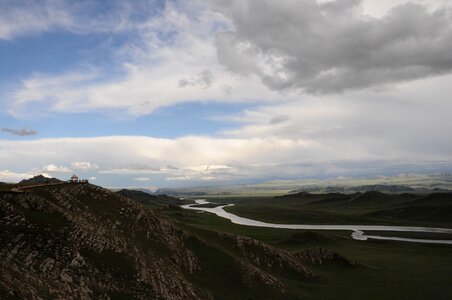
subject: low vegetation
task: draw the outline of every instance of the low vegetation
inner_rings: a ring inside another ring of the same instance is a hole
[[[296,251],[319,246],[329,249],[356,263],[353,267],[346,267],[339,262],[327,264],[316,270],[323,275],[321,280],[314,282],[291,282],[304,292],[304,296],[309,299],[450,299],[452,295],[452,286],[448,283],[452,270],[452,249],[450,245],[419,244],[393,241],[356,241],[350,238],[350,232],[326,231],[314,231],[262,228],[237,225],[209,213],[177,209],[172,208],[161,211],[180,222],[198,228],[247,236],[283,250]],[[211,197],[210,200],[221,203],[232,203],[236,205],[225,209],[241,216],[278,223],[291,223],[308,224],[325,223],[348,224],[352,223],[443,226],[451,228],[452,216],[444,218],[434,218],[430,215],[420,215],[417,210],[410,213],[398,214],[397,218],[386,212],[410,211],[409,207],[436,207],[436,212],[442,214],[449,211],[452,200],[452,195],[443,193],[428,195],[410,194],[394,195],[371,192],[352,195],[331,194],[327,195],[314,195],[306,193],[280,197]],[[431,239],[452,239],[449,235],[425,233],[408,233],[368,232],[369,234]],[[374,212],[381,212],[379,216],[374,216]]]
[[[449,283],[452,272],[452,255],[451,246],[373,240],[357,241],[350,238],[350,232],[334,231],[315,231],[261,228],[237,225],[209,213],[182,209],[179,205],[195,201],[125,190],[116,193],[88,184],[57,184],[29,188],[26,193],[12,193],[7,190],[15,185],[3,185],[5,192],[0,193],[0,299],[34,298],[53,299],[59,298],[146,299],[344,299],[451,299],[452,287]],[[301,192],[284,196],[262,196],[256,197],[210,196],[211,207],[221,204],[236,204],[226,209],[236,214],[250,218],[278,223],[306,223],[423,225],[451,227],[451,193],[423,194],[386,194],[378,192],[313,194]],[[412,238],[445,238],[429,233],[397,233]],[[373,232],[380,236],[390,233]]]

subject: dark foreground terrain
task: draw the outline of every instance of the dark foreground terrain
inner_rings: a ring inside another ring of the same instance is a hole
[[[366,267],[356,264],[326,248],[314,245],[300,249],[283,249],[265,244],[254,239],[225,232],[208,230],[179,221],[173,221],[172,211],[178,214],[181,210],[172,206],[156,210],[151,209],[131,199],[90,184],[55,183],[55,185],[24,188],[17,193],[3,189],[0,194],[0,299],[298,299],[311,297],[310,289],[320,289],[329,279],[330,270],[366,269]]]
[[[93,185],[38,181],[13,185],[0,185],[0,299],[452,299],[452,249],[451,245],[435,245],[388,241],[355,241],[350,238],[350,232],[308,231],[250,227],[237,225],[211,214],[181,209],[178,205],[192,202],[170,197],[125,190],[115,193]],[[452,227],[451,194],[441,193],[428,195],[416,194],[393,195],[371,192],[344,195],[335,193],[314,195],[303,193],[279,197],[215,197],[211,202],[237,204],[226,209],[241,216],[278,223],[390,224]],[[448,236],[424,233],[398,233],[412,238],[452,238]],[[375,234],[394,235],[384,232]]]

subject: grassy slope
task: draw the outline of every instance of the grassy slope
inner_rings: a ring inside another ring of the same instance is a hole
[[[281,273],[278,267],[259,267],[259,269],[287,283],[287,293],[283,295],[277,290],[265,285],[260,281],[254,279],[255,288],[250,288],[244,284],[242,279],[243,271],[240,267],[240,263],[254,263],[249,259],[245,257],[236,249],[230,247],[234,244],[231,240],[219,236],[216,232],[182,224],[176,225],[191,237],[178,249],[188,248],[198,257],[202,268],[192,273],[186,272],[187,279],[201,289],[210,291],[219,299],[300,299],[304,294],[299,285],[290,282],[301,282],[305,280],[304,274],[285,274],[285,270]],[[156,238],[165,234],[175,238],[178,231],[172,232],[169,226],[165,232],[156,231],[154,237],[146,238],[144,233],[147,227],[133,227],[135,214],[121,213],[127,201],[108,191],[96,188],[90,185],[73,186],[81,189],[76,192],[71,193],[70,184],[61,186],[41,187],[33,188],[33,196],[38,196],[50,203],[60,206],[68,198],[72,208],[64,211],[76,214],[82,212],[92,214],[96,217],[96,222],[87,230],[82,231],[88,236],[99,228],[103,228],[109,220],[120,220],[122,225],[135,230],[110,229],[115,233],[113,237],[123,239],[138,249],[140,253],[149,253],[170,264],[173,259],[174,249],[167,248],[170,244]],[[67,235],[75,225],[62,215],[61,211],[55,212],[47,212],[43,210],[23,207],[17,202],[12,202],[16,212],[24,214],[25,219],[36,226],[30,234],[30,244],[34,243],[35,237],[44,240],[61,240],[70,249],[75,249],[80,252],[90,266],[99,270],[99,274],[107,274],[109,279],[132,288],[139,268],[135,265],[133,257],[130,253],[106,250],[99,252],[94,248],[84,245],[83,247],[67,240]],[[105,292],[113,298],[124,299],[131,294],[127,294],[127,288],[116,290],[94,290],[95,296]],[[23,234],[27,230],[20,227],[8,225],[2,229],[2,233],[13,230]],[[158,214],[154,216],[149,210],[149,226],[154,226],[160,217],[167,218]],[[9,236],[2,239],[3,235],[0,235],[0,246],[4,247],[8,242]],[[47,253],[51,258],[58,251],[51,247]],[[0,289],[0,300],[5,296]],[[54,196],[62,191],[66,191],[58,197]],[[171,211],[171,207],[167,207],[165,211]],[[93,278],[91,272],[88,277]],[[147,289],[141,284],[141,288]]]
[[[295,197],[278,197],[240,198],[229,202],[237,205],[225,209],[230,212],[245,217],[268,222],[302,224],[370,224],[393,225],[418,225],[446,227],[452,227],[452,194],[444,196],[438,195],[434,196],[386,195],[381,200],[378,195],[369,195],[369,197],[351,196],[344,198],[340,196],[311,195],[299,198]],[[226,202],[230,199],[214,198],[218,202]]]
[[[193,227],[233,233],[251,237],[282,249],[297,250],[313,246],[324,246],[362,264],[362,267],[347,268],[333,264],[328,264],[319,269],[326,279],[320,282],[290,282],[293,287],[304,291],[307,298],[316,299],[450,299],[452,295],[452,287],[449,281],[452,274],[452,246],[428,245],[386,241],[355,241],[350,238],[350,232],[328,232],[322,231],[314,232],[294,230],[259,228],[236,225],[210,214],[176,209],[168,209],[163,212],[169,216]],[[215,202],[236,203],[236,207],[231,207],[230,211],[237,211],[244,216],[282,223],[302,220],[306,223],[306,213],[300,217],[299,213],[304,213],[303,208],[309,201],[302,202],[292,199],[251,198],[215,198]],[[350,220],[366,221],[371,223],[384,220],[365,218],[364,214],[377,208],[374,207],[350,207],[342,211],[318,206],[310,210],[312,221],[336,220],[338,224]],[[439,224],[434,221],[422,222],[429,224]],[[406,222],[402,220],[392,222],[397,224]],[[416,237],[430,238],[424,235]],[[410,224],[416,224],[411,219]]]

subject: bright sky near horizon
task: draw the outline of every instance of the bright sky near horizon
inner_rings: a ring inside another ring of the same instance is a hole
[[[74,173],[104,186],[161,187],[250,183],[273,179],[320,178],[342,176],[389,175],[410,172],[448,172],[452,170],[452,50],[452,0],[280,0],[196,0],[76,1],[54,0],[1,0],[0,5],[0,181],[15,181],[41,173],[67,179]]]

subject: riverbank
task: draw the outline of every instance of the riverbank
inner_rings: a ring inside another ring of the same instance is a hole
[[[220,217],[230,220],[232,223],[240,225],[260,227],[270,228],[291,229],[314,230],[325,230],[352,231],[351,237],[356,240],[363,241],[370,239],[422,243],[428,243],[452,245],[452,240],[442,240],[420,239],[373,235],[366,235],[363,231],[378,231],[401,232],[412,232],[435,233],[447,234],[452,235],[452,229],[446,228],[425,227],[403,226],[366,225],[332,225],[298,224],[285,224],[269,223],[255,220],[238,216],[224,210],[225,207],[233,206],[235,204],[230,204],[213,207],[205,207],[212,202],[207,201],[204,199],[197,199],[195,204],[183,205],[182,208],[187,209],[210,212]]]

